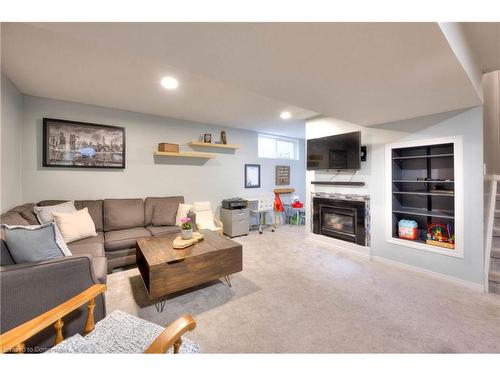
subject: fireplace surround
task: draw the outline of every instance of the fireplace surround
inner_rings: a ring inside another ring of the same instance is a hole
[[[353,243],[362,246],[369,246],[369,199],[365,196],[353,196],[337,194],[314,194],[312,198],[312,219],[311,221],[313,233]]]

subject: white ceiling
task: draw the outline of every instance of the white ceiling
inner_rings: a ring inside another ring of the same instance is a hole
[[[14,23],[2,25],[2,69],[23,93],[227,126],[251,129],[290,136],[303,137],[303,121],[284,121],[279,119],[279,112],[289,109],[297,120],[321,114],[335,117],[363,125],[377,124],[479,105],[480,101],[471,83],[436,23],[44,23],[32,24]],[[176,92],[165,92],[158,83],[163,75],[175,75],[182,84]]]

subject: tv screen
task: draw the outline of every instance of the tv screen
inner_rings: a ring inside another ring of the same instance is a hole
[[[314,139],[307,140],[307,170],[360,170],[361,131],[354,132]]]

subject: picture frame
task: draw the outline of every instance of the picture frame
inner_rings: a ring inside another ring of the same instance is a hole
[[[125,169],[126,149],[126,139],[125,128],[116,126],[49,118],[43,118],[43,156],[42,167],[69,168],[94,168],[117,169]]]
[[[245,188],[260,188],[260,164],[245,164]]]
[[[290,185],[290,166],[288,165],[277,165],[275,168],[275,185],[279,186],[282,185]]]
[[[209,133],[205,133],[203,137],[204,144],[205,143],[211,143],[212,141],[212,135]]]

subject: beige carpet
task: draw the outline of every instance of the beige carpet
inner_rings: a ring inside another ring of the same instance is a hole
[[[275,233],[266,232],[262,235],[253,232],[248,236],[237,239],[243,246],[243,272],[232,276],[232,288],[219,281],[170,298],[163,313],[158,313],[146,294],[137,268],[111,274],[108,280],[109,289],[106,295],[108,312],[118,309],[165,326],[183,313],[191,313],[197,321],[197,329],[188,336],[200,344],[202,351],[211,353],[288,352],[427,352],[435,353],[452,352],[500,352],[500,296],[488,295],[433,277],[338,251],[305,238],[304,227],[285,226]]]

